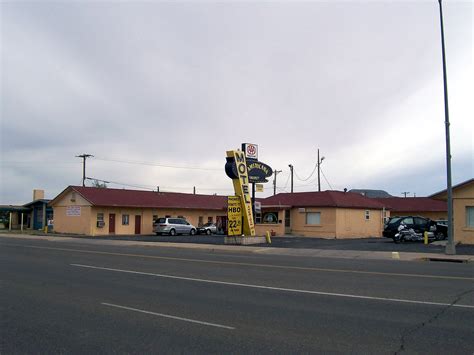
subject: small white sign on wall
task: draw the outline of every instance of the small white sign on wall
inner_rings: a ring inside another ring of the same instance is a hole
[[[75,217],[76,216],[81,216],[81,206],[67,206],[66,215],[69,216]]]

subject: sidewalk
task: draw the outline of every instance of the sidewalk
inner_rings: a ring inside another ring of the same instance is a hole
[[[474,255],[450,255],[435,253],[427,253],[388,251],[345,250],[325,249],[321,249],[313,248],[309,249],[299,248],[273,248],[266,246],[247,246],[225,245],[186,243],[160,242],[139,241],[127,240],[99,239],[52,235],[39,235],[17,234],[4,233],[0,234],[0,238],[6,238],[28,240],[41,240],[60,243],[69,243],[81,245],[130,246],[142,246],[162,248],[170,248],[197,249],[203,251],[214,251],[248,253],[271,255],[332,258],[357,259],[386,260],[419,261],[471,262],[474,262]]]

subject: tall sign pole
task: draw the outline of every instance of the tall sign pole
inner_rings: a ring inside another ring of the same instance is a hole
[[[446,254],[451,255],[456,254],[453,230],[453,209],[452,194],[451,163],[450,140],[450,127],[449,116],[448,99],[447,76],[446,62],[445,45],[444,30],[442,6],[442,0],[438,0],[439,5],[440,21],[441,32],[442,52],[443,73],[444,91],[445,122],[446,148],[446,157],[447,179],[447,193],[448,215],[448,240],[445,251]]]

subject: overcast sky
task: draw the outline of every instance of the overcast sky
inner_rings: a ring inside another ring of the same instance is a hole
[[[96,156],[87,160],[87,176],[109,181],[109,187],[154,189],[159,185],[161,191],[192,192],[195,185],[198,193],[233,194],[231,180],[224,174],[225,152],[247,142],[259,144],[259,159],[282,172],[277,178],[278,192],[290,191],[288,163],[295,165],[294,191],[313,191],[317,189],[316,173],[309,177],[316,164],[317,147],[323,155],[321,189],[381,188],[398,197],[404,190],[422,197],[446,188],[443,89],[438,1],[400,1],[212,2],[106,1],[1,1],[1,143],[0,204],[21,204],[30,202],[33,188],[45,189],[47,198],[53,198],[67,186],[82,184],[82,160],[74,156],[85,153]],[[474,88],[473,79],[473,2],[444,0],[444,8],[449,88],[453,184],[473,177]],[[271,181],[257,198],[273,194]]]

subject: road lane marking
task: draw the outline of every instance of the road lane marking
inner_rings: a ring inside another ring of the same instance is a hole
[[[134,308],[119,305],[102,302],[104,303],[100,303],[105,306],[118,308],[137,312],[147,314],[153,315],[166,318],[194,323],[209,326],[233,330],[236,328],[232,327],[223,325],[215,323],[213,323],[202,321],[186,318],[171,315],[153,312]]]
[[[145,272],[129,270],[110,268],[79,264],[69,264],[72,266],[76,267],[117,272],[141,275],[149,276],[172,279],[198,282],[205,283],[252,288],[297,293],[339,297],[358,299],[374,300],[379,301],[386,301],[404,303],[429,305],[440,306],[449,306],[461,308],[474,309],[474,305],[465,305],[444,303],[424,301],[390,298],[367,296],[348,294],[336,293],[317,291],[285,288],[250,284],[238,283],[214,280],[195,278],[177,276]]]
[[[194,262],[198,263],[217,264],[237,266],[243,266],[267,268],[308,271],[323,272],[346,273],[385,276],[405,277],[424,278],[453,280],[474,281],[474,277],[449,276],[416,274],[396,273],[390,273],[370,271],[351,270],[324,268],[289,266],[253,263],[245,263],[226,261],[221,261],[197,259],[169,257],[151,255],[122,253],[108,252],[93,250],[65,248],[45,247],[29,245],[13,244],[6,244],[2,243],[2,245],[17,246],[27,248],[51,250],[93,254],[115,256],[121,256],[143,258],[164,260],[177,261]]]

